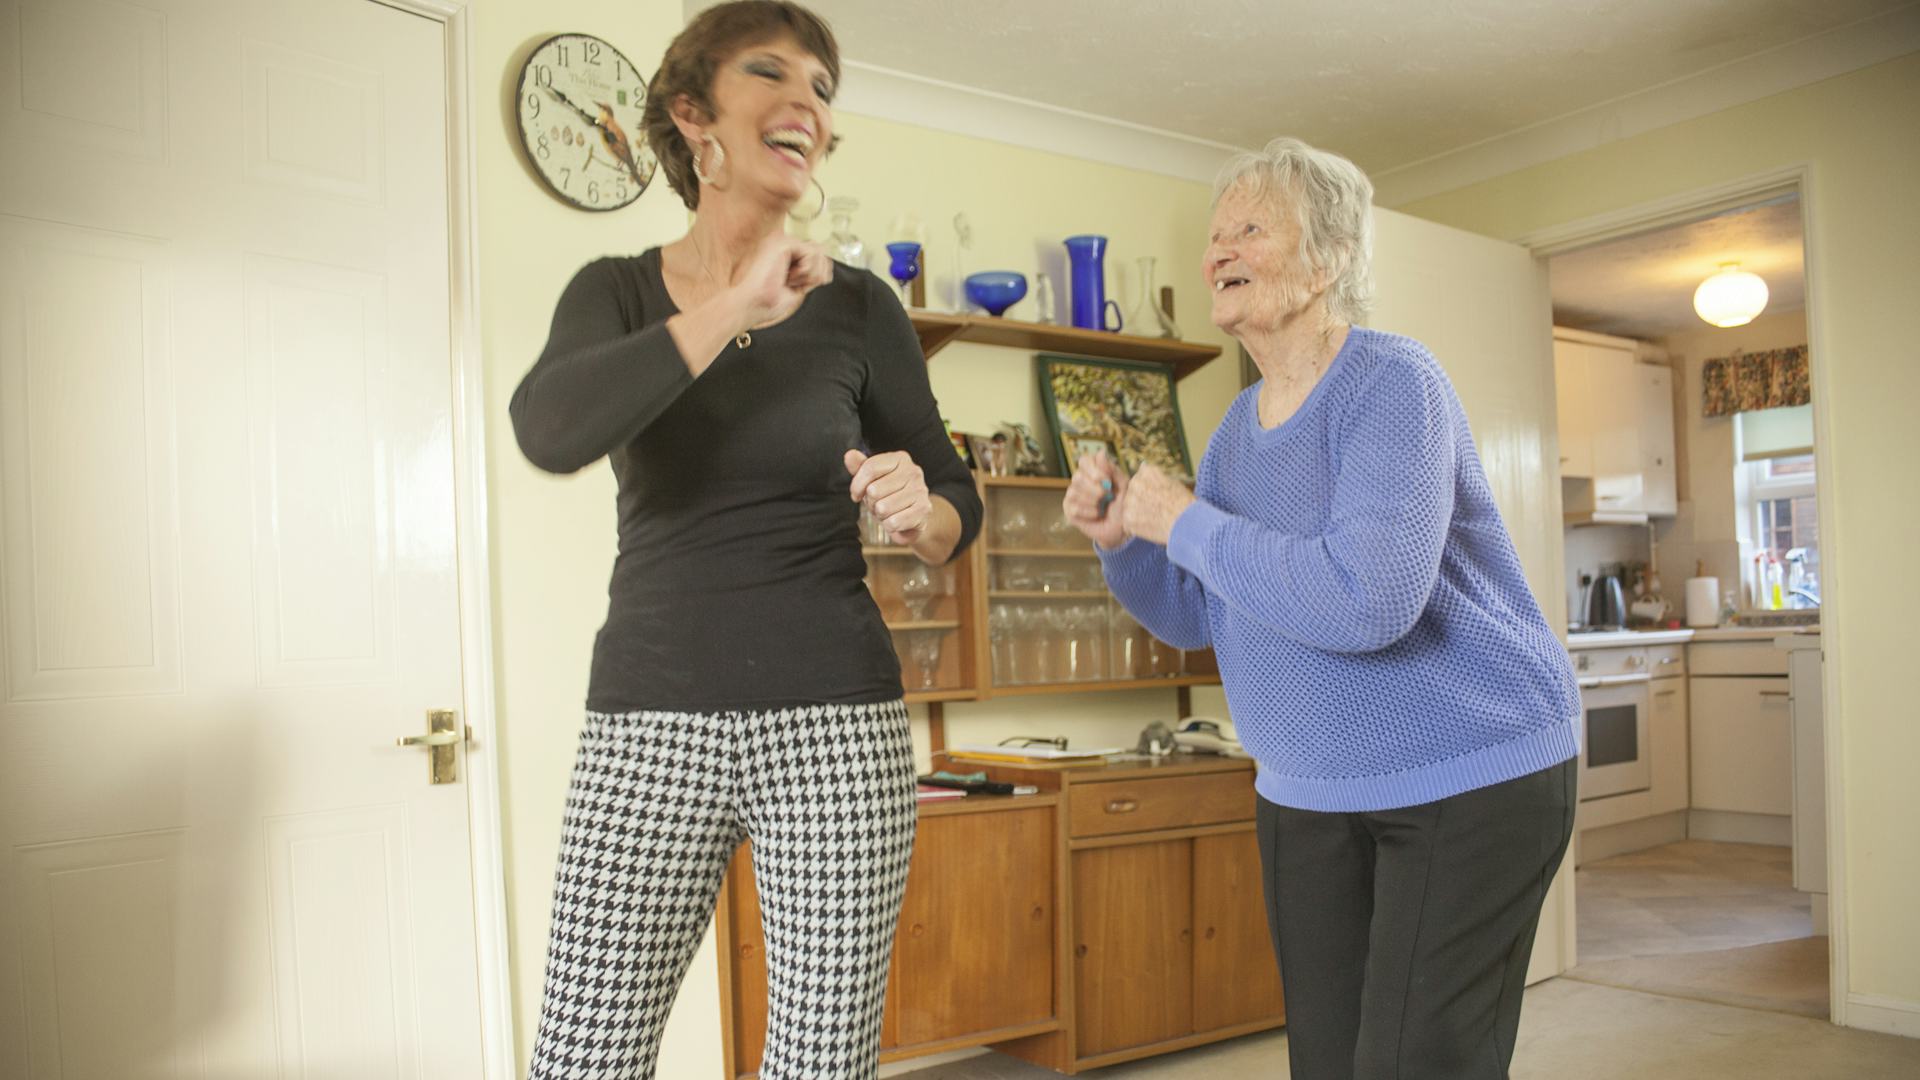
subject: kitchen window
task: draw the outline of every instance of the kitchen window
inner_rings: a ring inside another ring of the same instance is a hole
[[[1761,550],[1766,551],[1786,565],[1798,560],[1801,570],[1797,580],[1799,603],[1789,600],[1789,607],[1817,606],[1820,593],[1820,572],[1815,459],[1812,453],[1770,458],[1748,463],[1754,534]]]

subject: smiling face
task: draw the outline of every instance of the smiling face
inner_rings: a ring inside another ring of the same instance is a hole
[[[759,192],[790,206],[806,192],[813,169],[822,161],[833,137],[830,102],[835,90],[828,67],[791,37],[784,37],[742,49],[716,67],[710,94],[716,114],[705,125],[683,120],[682,131],[693,130],[688,140],[703,163],[709,161],[701,136],[713,135],[725,149],[725,162],[718,171],[722,188],[744,194]]]
[[[1202,273],[1212,296],[1212,324],[1233,335],[1277,331],[1292,319],[1321,302],[1320,288],[1300,259],[1300,226],[1285,194],[1261,196],[1248,184],[1239,184],[1222,195],[1213,213]]]

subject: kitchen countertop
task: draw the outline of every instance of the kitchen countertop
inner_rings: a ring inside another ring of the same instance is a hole
[[[1788,634],[1805,633],[1817,639],[1819,627],[1736,626],[1697,629],[1629,631],[1569,634],[1567,641],[1569,651],[1606,647],[1733,641],[1774,641]]]

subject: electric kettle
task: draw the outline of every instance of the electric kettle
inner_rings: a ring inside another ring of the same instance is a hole
[[[1627,609],[1624,590],[1618,571],[1606,571],[1596,575],[1588,586],[1583,603],[1583,628],[1589,631],[1619,630],[1626,629]]]

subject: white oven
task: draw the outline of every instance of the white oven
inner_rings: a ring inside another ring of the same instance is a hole
[[[1651,675],[1645,650],[1641,648],[1583,650],[1574,654],[1582,704],[1579,798],[1583,801],[1647,790],[1651,784],[1649,724],[1651,701]]]

